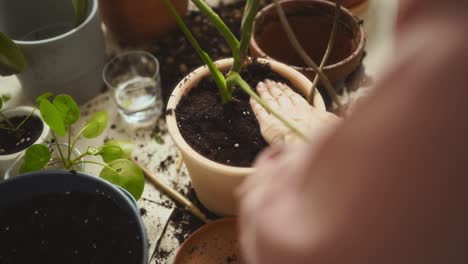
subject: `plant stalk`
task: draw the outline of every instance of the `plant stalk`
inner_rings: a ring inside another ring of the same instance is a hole
[[[343,106],[339,100],[337,95],[333,88],[332,84],[328,78],[306,52],[299,42],[294,33],[287,19],[283,9],[278,2],[278,0],[274,0],[274,3],[277,10],[280,21],[292,46],[304,61],[306,65],[314,70],[319,76],[322,80],[327,91],[331,97],[335,104],[337,104],[338,108],[342,109]]]
[[[227,87],[225,79],[223,75],[216,66],[213,61],[205,51],[203,51],[198,42],[190,31],[187,27],[182,19],[177,12],[175,8],[171,2],[171,0],[163,0],[163,1],[169,10],[176,20],[179,26],[182,30],[204,63],[206,64],[210,71],[212,76],[218,87],[220,92],[223,104],[229,102],[231,99],[231,93]]]
[[[322,71],[326,64],[333,48],[335,40],[337,29],[338,27],[341,8],[341,4],[342,0],[337,0],[336,2],[336,6],[334,20],[330,37],[329,42],[328,42],[326,51],[322,59],[319,69]],[[313,83],[310,93],[309,99],[309,103],[313,106],[313,99],[315,95],[316,88],[320,79],[320,78],[318,74],[316,74]]]
[[[53,138],[55,142],[57,148],[59,152],[62,162],[64,166],[64,168],[67,168],[68,170],[68,161],[65,159],[59,144],[58,141],[57,137],[53,131],[51,131]]]
[[[245,7],[242,21],[241,26],[241,31],[240,56],[240,62],[236,63],[235,59],[231,71],[239,72],[244,62],[248,55],[248,51],[249,45],[253,31],[253,26],[255,18],[259,8],[259,0],[247,0]]]
[[[20,129],[31,117],[34,113],[36,109],[34,108],[25,119],[21,120],[23,121],[14,129],[16,130]]]
[[[13,130],[11,131],[15,131],[15,126],[4,113],[0,112],[0,115],[11,129]]]

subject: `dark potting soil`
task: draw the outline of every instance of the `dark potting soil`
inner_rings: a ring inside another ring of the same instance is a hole
[[[240,89],[236,89],[233,95],[234,101],[222,106],[218,89],[211,76],[204,79],[185,96],[181,100],[175,111],[180,132],[188,144],[201,155],[220,163],[233,166],[250,167],[258,153],[268,145],[262,137],[259,125],[254,113],[251,108],[248,95]],[[291,86],[290,82],[278,74],[272,71],[269,65],[253,62],[241,72],[241,76],[255,89],[258,83],[267,79],[285,83]]]
[[[7,208],[0,208],[0,264],[25,264],[36,263],[61,264],[66,263],[81,264],[85,263],[104,264],[110,263],[115,264],[136,264],[141,263],[141,239],[136,223],[126,212],[122,212],[116,204],[106,196],[81,193],[73,193],[69,194],[56,194],[36,197],[30,200],[12,204]]]
[[[16,131],[12,131],[0,128],[0,155],[7,155],[21,151],[29,147],[39,138],[42,133],[44,126],[41,120],[36,116],[32,116]],[[19,125],[27,116],[17,116],[9,118],[9,119],[15,126]],[[4,119],[0,124],[0,126],[8,126]]]

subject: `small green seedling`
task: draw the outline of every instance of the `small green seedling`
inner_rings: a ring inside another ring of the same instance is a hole
[[[99,165],[103,167],[99,175],[102,178],[125,189],[132,194],[135,199],[139,199],[144,190],[144,176],[141,168],[129,159],[134,146],[130,142],[114,140],[107,141],[104,145],[99,147],[89,146],[86,152],[76,157],[72,157],[72,152],[78,140],[83,137],[89,139],[95,138],[101,135],[107,127],[108,121],[108,114],[104,111],[94,113],[86,122],[83,128],[72,138],[71,128],[80,118],[80,110],[76,102],[68,95],[63,94],[55,96],[51,101],[52,94],[48,93],[41,96],[36,99],[37,104],[45,123],[48,124],[52,132],[53,139],[59,153],[61,162],[64,169],[69,170],[75,169],[76,165],[88,163]],[[24,161],[20,168],[20,173],[35,171],[47,168],[51,159],[51,152],[47,146],[40,144],[35,144],[27,149],[24,157]],[[84,160],[85,156],[100,156],[104,162],[88,161]],[[59,144],[59,137],[66,137],[67,144]]]
[[[4,33],[0,32],[0,76],[8,76],[20,73],[25,70],[27,66],[27,62],[23,54],[20,49],[11,39],[7,37]],[[85,20],[87,15],[88,7],[88,0],[72,0],[72,4],[75,12],[75,28],[82,24]]]
[[[10,99],[10,97],[6,95],[2,95],[1,97],[0,95],[0,117],[2,118],[0,121],[4,121],[4,124],[0,123],[0,129],[2,129],[14,132],[14,133],[18,133],[23,125],[26,123],[33,114],[35,110],[31,111],[28,116],[27,116],[17,125],[13,124],[7,116],[3,113],[4,109],[3,110],[4,103]]]

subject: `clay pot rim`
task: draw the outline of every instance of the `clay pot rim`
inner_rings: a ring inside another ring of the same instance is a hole
[[[226,224],[226,223],[230,224],[232,222],[233,224],[237,224],[238,218],[234,217],[225,217],[227,218],[222,218],[208,223],[204,225],[198,229],[187,238],[182,244],[179,249],[178,249],[173,262],[171,263],[174,264],[181,263],[180,259],[184,250],[186,250],[187,245],[188,245],[200,235],[210,231],[211,229],[215,228],[219,225]]]
[[[191,85],[190,89],[202,79],[210,73],[206,65],[204,65],[189,73],[186,77],[182,79],[173,91],[168,101],[166,111],[166,123],[170,135],[177,147],[186,151],[188,155],[192,157],[211,169],[217,171],[224,171],[236,177],[243,177],[254,172],[254,167],[240,167],[227,165],[211,160],[194,150],[184,139],[179,130],[175,114],[175,110],[181,97],[185,96],[184,87]],[[310,80],[302,74],[288,65],[272,60],[261,58],[257,58],[256,60],[261,63],[268,63],[277,72],[287,78],[288,74],[290,79],[293,76],[298,79],[298,82],[307,84],[306,87],[310,88],[312,84]],[[322,97],[318,91],[316,91],[314,101],[315,107],[326,111],[326,108]],[[233,64],[233,58],[226,58],[214,62],[218,68],[226,68]]]
[[[366,33],[363,26],[356,17],[352,14],[350,10],[342,6],[341,9],[342,13],[343,13],[353,21],[355,21],[355,25],[359,28],[360,33],[360,37],[358,46],[353,53],[349,55],[346,59],[340,61],[334,64],[326,65],[322,70],[327,71],[333,69],[338,68],[345,65],[360,55],[364,51],[366,40]],[[261,17],[275,9],[274,3],[272,3],[261,9],[257,14],[255,18],[255,22],[253,28],[253,32],[252,36],[250,40],[250,45],[260,53],[262,57],[271,60],[276,60],[269,56],[261,49],[256,40],[255,33],[255,27],[257,22]],[[333,8],[335,7],[335,3],[323,0],[280,0],[278,4],[291,3],[305,3],[303,4],[315,3],[324,5],[329,6]],[[307,72],[305,71],[315,72],[312,68],[293,65],[287,65],[293,68],[298,71]],[[367,1],[363,3],[363,4],[367,4]],[[360,5],[356,5],[357,8]],[[276,13],[275,10],[272,11]]]

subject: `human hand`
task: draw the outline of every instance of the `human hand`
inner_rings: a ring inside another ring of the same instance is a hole
[[[265,80],[265,83],[261,82],[257,84],[257,90],[261,98],[273,109],[289,121],[294,126],[305,134],[314,135],[313,131],[320,130],[324,125],[337,122],[339,118],[328,112],[313,107],[302,97],[285,84],[274,82],[270,80]],[[262,134],[264,138],[270,145],[274,145],[297,140],[298,137],[288,128],[275,117],[268,112],[252,98],[250,103],[259,123]]]

